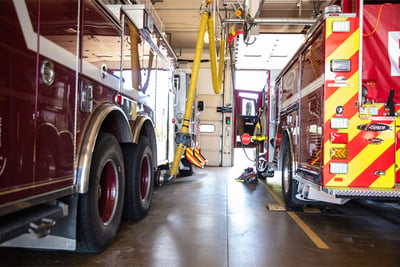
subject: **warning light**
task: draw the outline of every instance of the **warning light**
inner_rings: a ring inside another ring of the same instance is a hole
[[[331,158],[334,159],[347,159],[348,157],[348,149],[346,148],[331,148]]]
[[[239,9],[235,10],[235,16],[238,18],[242,17],[243,11],[240,7]]]
[[[232,123],[231,122],[231,119],[228,115],[225,119],[225,123],[228,124]]]
[[[348,142],[348,135],[347,133],[343,133],[331,132],[330,139],[332,143],[337,144],[347,144]]]
[[[347,174],[348,172],[348,164],[346,163],[330,163],[330,173],[333,174]]]

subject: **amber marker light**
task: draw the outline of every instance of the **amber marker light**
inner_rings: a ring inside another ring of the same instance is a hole
[[[346,148],[331,148],[331,158],[334,159],[347,159],[348,157],[348,149]]]

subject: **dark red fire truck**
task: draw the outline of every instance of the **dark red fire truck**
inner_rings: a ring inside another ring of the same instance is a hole
[[[99,253],[114,241],[122,216],[129,219],[142,219],[149,211],[157,168],[168,163],[173,156],[173,135],[175,129],[168,125],[174,98],[173,79],[176,57],[162,34],[162,27],[149,5],[106,5],[103,1],[89,0],[8,0],[0,2],[0,182],[0,243],[4,246],[31,247],[49,249],[76,250],[92,253]]]

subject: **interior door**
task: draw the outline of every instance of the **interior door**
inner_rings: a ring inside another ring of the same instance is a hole
[[[240,90],[236,90],[235,95],[236,93],[236,114],[235,127],[236,145],[241,142],[240,137],[245,133],[249,133],[247,134],[253,135],[255,123],[257,118],[258,111],[262,104],[262,92],[257,92]]]

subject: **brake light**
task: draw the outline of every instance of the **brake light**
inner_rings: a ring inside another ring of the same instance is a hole
[[[331,132],[330,138],[331,142],[331,143],[338,144],[347,144],[348,142],[348,135],[347,133],[343,133]]]

